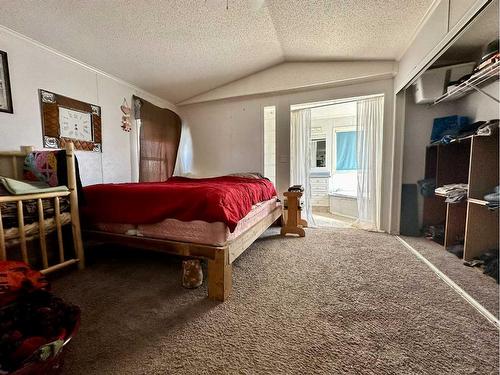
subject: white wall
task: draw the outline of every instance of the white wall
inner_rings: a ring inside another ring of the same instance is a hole
[[[132,158],[136,159],[132,152],[132,135],[121,130],[121,114],[120,107],[124,97],[131,105],[131,97],[135,94],[157,105],[175,110],[175,106],[163,100],[148,94],[128,84],[60,54],[55,51],[0,26],[0,50],[7,52],[9,65],[14,114],[0,113],[0,150],[16,150],[21,145],[33,145],[37,148],[42,148],[42,132],[38,93],[38,89],[43,89],[89,103],[100,105],[102,111],[103,153],[77,152],[82,180],[85,185],[104,182],[126,182],[132,179]]]
[[[424,104],[415,104],[414,97],[414,88],[411,87],[407,90],[404,135],[403,174],[403,184],[415,184],[419,180],[424,179],[425,167],[425,155],[426,147],[430,142],[430,137],[434,119],[436,118],[459,114],[456,101],[445,102],[435,106],[431,106]]]
[[[289,187],[290,125],[290,105],[333,99],[385,93],[383,164],[382,226],[388,228],[390,204],[393,126],[393,79],[380,80],[352,85],[290,93],[221,100],[178,107],[182,117],[191,130],[194,153],[192,171],[194,175],[205,176],[218,175],[241,171],[263,171],[263,106],[277,105],[277,188],[281,193]]]
[[[460,108],[463,113],[474,121],[483,121],[500,118],[500,107],[495,102],[478,92],[474,92],[460,100]],[[482,90],[498,99],[500,92],[500,83],[498,80],[482,88]]]
[[[352,84],[380,79],[392,78],[396,70],[396,64],[392,61],[338,61],[336,62],[286,62],[261,71],[189,99],[179,104],[181,105],[253,95],[262,94],[282,93],[293,90],[307,90]]]

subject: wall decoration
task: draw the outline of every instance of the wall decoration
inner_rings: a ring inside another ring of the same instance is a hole
[[[120,108],[123,114],[121,123],[122,123],[121,127],[123,131],[128,132],[130,132],[132,128],[132,124],[130,120],[131,114],[131,109],[126,99],[124,98],[123,102]]]
[[[102,152],[101,113],[101,109],[99,106],[83,102],[44,90],[39,90],[40,103],[42,120],[43,144],[45,148],[64,148],[66,142],[71,141],[74,143],[76,149],[80,150],[96,152]]]
[[[11,92],[9,73],[8,62],[7,57],[7,53],[3,51],[0,51],[0,112],[13,113],[12,99]]]

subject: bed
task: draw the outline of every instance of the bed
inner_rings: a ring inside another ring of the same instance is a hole
[[[261,178],[251,178],[236,176],[224,176],[215,178],[195,179],[174,177],[160,183],[99,184],[84,188],[85,204],[82,209],[84,239],[100,242],[110,242],[189,257],[206,259],[208,263],[208,297],[222,302],[229,297],[232,287],[232,264],[264,231],[281,217],[282,213],[281,203],[277,200],[275,188],[269,180]]]
[[[15,195],[9,194],[0,188],[0,260],[7,260],[8,255],[14,253],[15,258],[35,266],[34,259],[42,258],[37,268],[45,274],[76,264],[80,269],[84,269],[84,252],[80,229],[80,220],[78,206],[78,198],[74,148],[72,142],[66,142],[64,152],[58,153],[65,170],[63,178],[66,188],[55,191]],[[35,152],[33,146],[21,146],[20,151],[0,151],[0,176],[16,179],[22,179],[26,177],[25,173],[26,158],[31,155],[39,155],[49,151]],[[66,224],[71,225],[74,252],[70,255],[65,251],[63,237],[63,228]],[[52,253],[46,239],[47,235],[52,232],[56,232],[57,238],[57,251]],[[30,245],[37,239],[39,243],[38,248],[40,257],[36,257],[31,251]]]

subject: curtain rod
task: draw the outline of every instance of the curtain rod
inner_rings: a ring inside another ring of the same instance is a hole
[[[326,102],[326,104],[325,101],[319,102],[316,103],[325,103],[325,104],[316,104],[318,105],[310,104],[311,105],[305,104],[296,104],[289,106],[291,107],[290,111],[295,111],[305,109],[311,109],[325,107],[339,104],[343,104],[347,103],[356,102],[360,100],[374,98],[378,97],[382,97],[385,95],[383,94],[375,94],[373,95],[369,95],[350,98],[343,99],[339,99]],[[293,108],[292,110],[292,107],[299,107],[297,108]]]

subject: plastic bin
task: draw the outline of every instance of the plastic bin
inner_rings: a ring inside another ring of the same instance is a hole
[[[450,116],[439,118],[434,119],[432,131],[431,136],[431,142],[439,141],[443,136],[448,135],[455,136],[467,130],[467,128],[470,122],[468,118],[463,116],[453,115],[455,116]]]

